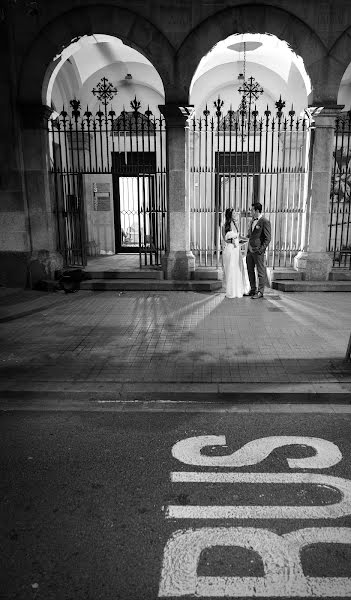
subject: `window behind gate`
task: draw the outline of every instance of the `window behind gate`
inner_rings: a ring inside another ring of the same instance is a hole
[[[260,169],[260,152],[246,151],[241,152],[216,152],[216,165],[218,173],[235,173],[252,174],[256,172]]]

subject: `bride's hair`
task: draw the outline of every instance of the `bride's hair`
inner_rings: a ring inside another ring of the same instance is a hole
[[[231,208],[227,208],[225,212],[225,225],[224,223],[225,233],[227,233],[231,230],[231,222],[233,211],[233,209]]]
[[[231,230],[231,222],[233,217],[237,217],[238,218],[240,217],[240,213],[239,212],[235,212],[233,208],[227,208],[225,212],[225,233],[226,233]]]

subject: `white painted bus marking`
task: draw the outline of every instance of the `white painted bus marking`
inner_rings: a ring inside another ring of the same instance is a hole
[[[199,597],[325,597],[351,597],[351,578],[339,577],[304,577],[300,556],[303,547],[317,543],[338,543],[351,544],[351,528],[308,528],[295,531],[280,536],[264,529],[248,528],[203,528],[196,530],[179,530],[173,533],[165,548],[158,597],[194,596]],[[205,549],[215,546],[240,546],[259,553],[262,559],[265,573],[264,577],[206,577],[196,575],[201,553]]]
[[[351,528],[305,528],[280,536],[264,529],[227,527],[205,528],[176,531],[168,541],[165,549],[158,597],[176,597],[185,595],[208,597],[336,597],[351,598],[351,579],[343,577],[304,577],[300,556],[302,547],[318,543],[338,543],[351,544]],[[340,492],[341,500],[330,505],[310,506],[168,506],[166,514],[167,518],[197,518],[201,519],[236,518],[303,518],[336,518],[351,514],[351,481],[327,475],[311,473],[224,473],[172,472],[171,477],[172,482],[197,483],[310,484],[332,487]],[[210,446],[226,446],[226,436],[197,436],[177,442],[172,449],[172,456],[187,465],[211,467],[240,467],[258,464],[277,448],[291,444],[308,446],[314,449],[315,456],[297,459],[287,458],[288,468],[319,469],[329,468],[341,461],[342,455],[336,445],[320,438],[297,436],[273,436],[252,440],[228,456],[206,456],[201,452]],[[262,558],[265,577],[197,577],[197,570],[202,550],[214,546],[239,546],[258,552]]]
[[[255,439],[249,442],[231,454],[224,456],[206,456],[200,452],[210,446],[226,446],[226,436],[199,436],[187,438],[179,441],[172,448],[173,457],[186,464],[197,466],[222,467],[239,467],[255,465],[267,458],[272,451],[280,447],[291,445],[304,445],[312,448],[317,452],[314,456],[302,458],[286,458],[289,468],[319,469],[331,467],[341,461],[342,455],[339,449],[334,443],[320,438],[299,436],[273,436]]]
[[[166,518],[181,518],[185,519],[192,518],[206,519],[239,518],[255,518],[300,519],[337,518],[351,514],[351,481],[341,478],[323,474],[309,473],[234,473],[208,472],[204,473],[192,472],[171,472],[171,482],[212,483],[218,483],[281,484],[307,484],[328,486],[336,489],[340,492],[341,498],[339,502],[327,505],[311,506],[288,506],[284,505],[266,506],[261,505],[255,506],[226,506],[222,505],[208,506],[189,505],[185,506],[175,505],[168,506],[166,513]]]

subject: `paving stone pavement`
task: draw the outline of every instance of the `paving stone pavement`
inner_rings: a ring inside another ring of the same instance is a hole
[[[0,349],[0,389],[2,393],[23,390],[52,391],[97,391],[136,396],[203,393],[232,394],[244,392],[261,393],[325,393],[351,399],[351,363],[344,360],[351,329],[351,293],[282,293],[268,290],[264,300],[253,301],[249,298],[228,300],[223,293],[167,292],[101,292],[81,291],[75,294],[35,292],[0,293],[1,344]]]

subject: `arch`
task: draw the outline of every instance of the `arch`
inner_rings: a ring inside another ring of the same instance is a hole
[[[19,81],[18,98],[20,104],[42,104],[42,90],[44,82],[48,82],[51,74],[59,60],[58,56],[73,40],[85,35],[90,35],[97,32],[117,37],[146,56],[158,71],[163,82],[165,93],[172,84],[174,68],[174,51],[168,40],[154,25],[144,18],[128,10],[111,5],[102,4],[81,7],[73,9],[60,15],[44,27],[29,49],[22,63]]]
[[[235,33],[250,33],[273,34],[290,45],[293,51],[303,58],[306,70],[311,77],[313,88],[317,83],[313,78],[314,71],[310,67],[315,63],[320,62],[327,53],[327,49],[315,32],[301,20],[285,10],[267,5],[246,4],[240,6],[227,8],[209,17],[190,33],[177,52],[176,63],[176,71],[178,79],[178,89],[181,97],[189,90],[192,78],[201,59],[217,42]]]
[[[330,50],[329,55],[330,62],[332,63],[330,71],[330,76],[333,80],[339,91],[340,89],[341,82],[345,73],[351,62],[351,25],[343,32],[335,42]]]
[[[52,92],[55,86],[56,87],[62,100],[62,104],[59,106],[52,101],[54,100],[48,101],[43,98],[43,103],[54,108],[56,110],[62,110],[63,105],[69,104],[67,101],[78,96],[81,85],[81,79],[77,68],[74,62],[68,61],[66,60],[61,66],[61,71],[67,75],[63,77],[55,77],[52,87]]]

